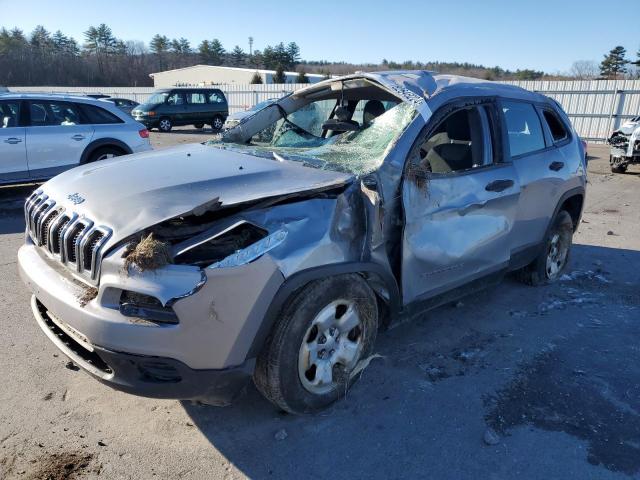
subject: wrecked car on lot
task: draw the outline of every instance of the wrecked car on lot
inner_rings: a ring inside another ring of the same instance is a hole
[[[612,173],[624,173],[630,164],[636,164],[640,163],[640,117],[635,117],[626,122],[609,137],[607,142],[610,146],[610,156],[609,158]]]
[[[227,403],[253,378],[258,389],[279,408],[298,413],[319,410],[342,396],[372,356],[377,330],[411,309],[432,307],[493,284],[511,270],[530,285],[556,280],[567,263],[572,235],[580,220],[585,192],[585,159],[579,139],[558,104],[546,97],[511,86],[419,71],[354,74],[308,86],[250,115],[214,141],[115,159],[70,170],[41,186],[26,201],[27,240],[19,252],[20,274],[31,290],[33,313],[42,330],[67,356],[99,380],[118,389],[146,396],[199,400],[211,403]]]

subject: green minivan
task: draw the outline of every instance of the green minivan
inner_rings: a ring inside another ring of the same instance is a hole
[[[197,128],[203,128],[205,124],[209,124],[214,131],[221,130],[228,115],[228,105],[226,97],[221,90],[212,88],[169,88],[155,91],[146,102],[134,108],[130,113],[135,120],[145,125],[148,129],[157,128],[163,132],[170,132],[173,126],[186,125],[193,125]]]

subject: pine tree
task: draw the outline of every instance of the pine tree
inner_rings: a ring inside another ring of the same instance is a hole
[[[630,62],[625,58],[626,54],[626,49],[622,46],[617,46],[609,52],[604,58],[600,66],[600,71],[602,76],[608,78],[612,78],[614,79],[623,74],[627,71],[626,65]]]
[[[261,75],[257,72],[255,72],[250,82],[250,84],[263,84],[263,81]]]
[[[297,76],[296,79],[296,83],[304,84],[309,83],[309,79],[304,71],[300,71]]]
[[[245,63],[244,62],[246,56],[242,48],[237,45],[236,45],[231,54],[231,56],[232,62],[234,66],[241,66]]]
[[[274,75],[272,80],[274,84],[285,84],[286,82],[286,77],[284,67],[282,64],[278,64]]]
[[[221,42],[217,39],[213,39],[210,44],[211,54],[211,63],[214,65],[221,65],[224,61],[225,50]]]
[[[163,35],[157,34],[151,39],[151,41],[149,45],[151,52],[160,55],[168,52],[170,44],[169,38]]]

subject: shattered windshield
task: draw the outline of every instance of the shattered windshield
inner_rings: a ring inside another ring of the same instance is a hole
[[[240,152],[279,160],[296,161],[315,168],[337,171],[359,175],[370,173],[381,165],[390,148],[416,115],[416,109],[407,103],[372,100],[359,100],[350,113],[350,118],[333,124],[333,130],[327,129],[329,119],[335,117],[337,109],[335,100],[322,100],[310,103],[280,119],[252,137],[248,144],[209,142],[211,146],[233,149]],[[376,103],[367,105],[370,101]]]

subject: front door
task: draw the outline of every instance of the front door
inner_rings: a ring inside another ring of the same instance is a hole
[[[181,91],[173,91],[167,98],[166,103],[163,107],[160,116],[164,116],[169,117],[173,125],[185,125],[189,123],[188,105],[186,101],[185,93]]]
[[[29,175],[28,170],[26,154],[26,145],[25,128],[19,125],[21,101],[10,100],[0,102],[0,183],[6,183],[28,179]]]
[[[516,172],[512,164],[503,161],[496,109],[492,101],[483,105],[446,107],[448,114],[435,114],[419,138],[409,158],[402,193],[405,218],[402,249],[402,287],[404,304],[428,298],[507,267],[510,257],[510,237],[515,217],[520,187]]]
[[[91,141],[94,130],[91,125],[82,124],[80,114],[76,105],[67,102],[44,100],[32,100],[27,103],[29,107],[30,123],[27,129],[27,158],[29,166],[30,175],[32,179],[47,178],[78,164],[85,149]]]

